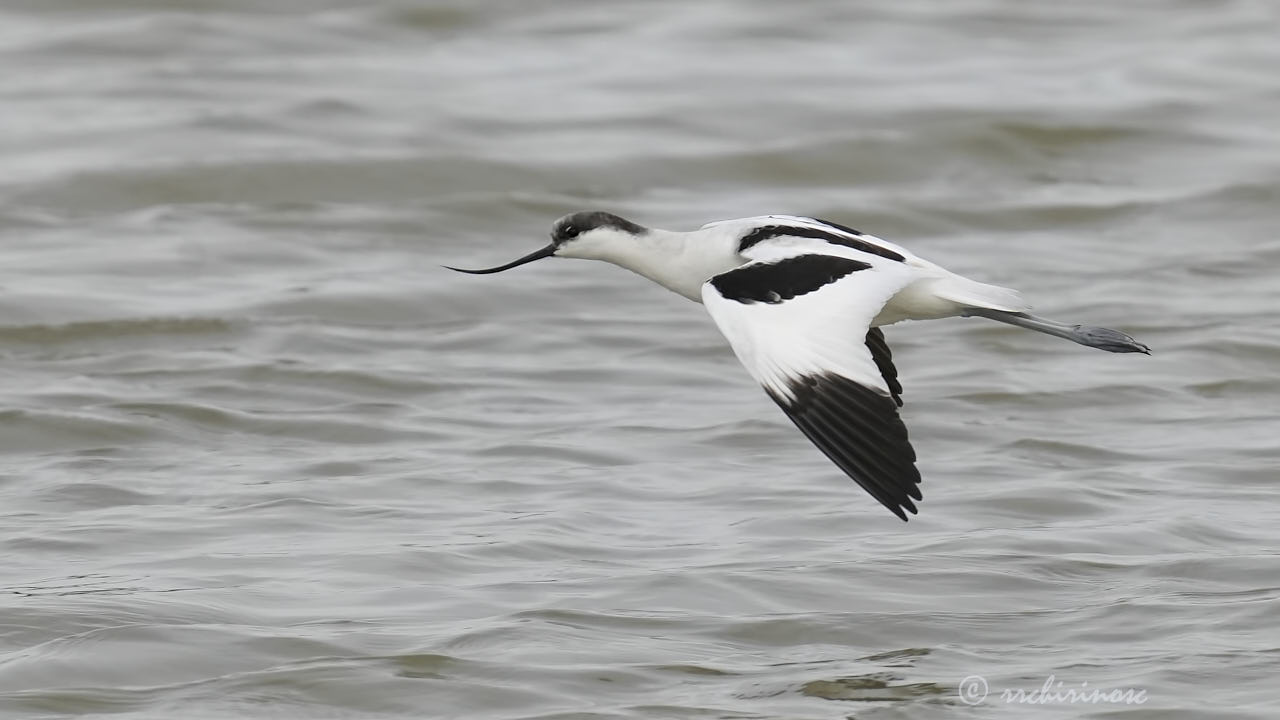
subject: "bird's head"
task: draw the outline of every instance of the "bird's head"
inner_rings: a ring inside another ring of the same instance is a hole
[[[486,274],[500,272],[546,257],[559,257],[593,259],[613,261],[633,247],[637,237],[646,233],[647,229],[611,213],[596,211],[586,211],[566,215],[553,224],[550,244],[525,256],[504,265],[486,269],[472,270],[449,267],[448,269],[474,274]]]

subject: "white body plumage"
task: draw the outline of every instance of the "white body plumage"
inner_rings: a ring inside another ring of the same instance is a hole
[[[702,303],[702,287],[712,276],[724,273],[767,254],[782,256],[805,253],[817,253],[847,257],[871,263],[875,273],[892,274],[895,284],[904,264],[911,280],[889,297],[871,326],[882,326],[909,319],[936,319],[958,315],[974,305],[1016,313],[1030,309],[1017,291],[970,280],[921,258],[902,247],[879,238],[806,217],[773,215],[712,222],[691,233],[651,229],[636,236],[622,229],[602,228],[567,244],[556,256],[600,260],[631,270],[691,300]],[[742,239],[756,229],[773,226],[810,228],[837,236],[847,236],[903,256],[903,263],[824,239],[780,234],[740,251]]]

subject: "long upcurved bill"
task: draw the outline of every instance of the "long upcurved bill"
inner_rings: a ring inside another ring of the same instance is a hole
[[[472,274],[488,274],[500,272],[537,260],[554,255],[557,246],[553,243],[507,264],[492,268],[473,270],[444,266],[448,269],[460,272]]]

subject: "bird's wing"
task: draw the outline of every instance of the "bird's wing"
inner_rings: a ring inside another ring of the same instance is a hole
[[[720,226],[730,226],[740,231],[739,251],[748,255],[748,249],[762,243],[791,242],[802,239],[820,240],[829,245],[841,246],[899,262],[920,260],[902,247],[883,239],[835,222],[808,217],[788,215],[769,215],[741,219],[717,221],[703,225],[703,230]]]
[[[901,397],[903,389],[897,377],[897,371],[892,362],[892,352],[885,339],[882,330],[878,327],[873,327],[868,330],[866,337],[866,345],[897,406],[901,408],[903,404]]]
[[[900,518],[917,511],[913,500],[921,500],[914,453],[893,397],[901,390],[881,334],[869,326],[884,304],[914,278],[908,268],[895,262],[868,263],[855,258],[786,246],[762,245],[751,250],[749,263],[711,278],[702,288],[702,301],[743,365],[798,427],[835,464]]]

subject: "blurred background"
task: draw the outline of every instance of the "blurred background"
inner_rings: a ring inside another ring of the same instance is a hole
[[[1280,218],[1280,6],[1266,0],[779,2],[315,0],[7,0],[0,14],[0,717],[908,718],[993,717],[1272,718],[1280,665],[1280,499],[1277,492]],[[701,308],[612,266],[552,259],[494,277],[457,276],[439,265],[493,266],[542,246],[554,218],[579,209],[606,209],[650,226],[688,230],[715,219],[772,213],[814,214],[876,234],[972,278],[1021,288],[1044,316],[1121,328],[1153,347],[1153,357],[1112,355],[976,319],[889,327],[926,494],[921,516],[902,524],[815,451],[749,379]],[[1145,704],[1009,704],[1000,692],[1041,688],[1051,677],[1065,689],[1142,688]]]

